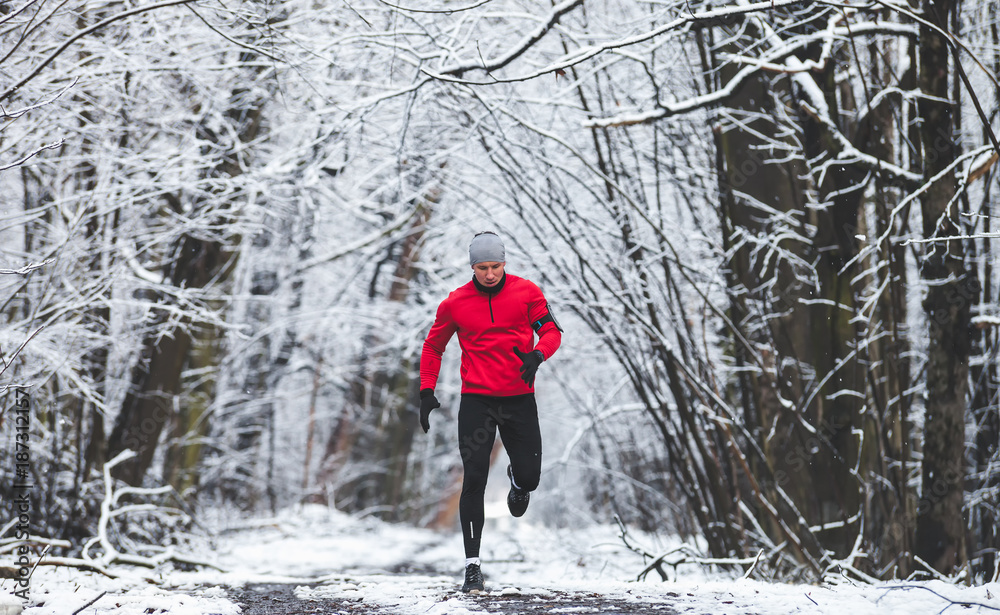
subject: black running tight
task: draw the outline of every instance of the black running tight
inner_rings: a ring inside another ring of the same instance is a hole
[[[506,397],[494,397],[472,394],[462,394],[458,421],[460,450],[463,462],[464,476],[460,505],[460,515],[467,558],[478,557],[484,520],[484,497],[490,464],[490,458],[497,430],[508,454],[515,483],[521,489],[532,491],[538,486],[541,468],[541,440],[534,394]]]

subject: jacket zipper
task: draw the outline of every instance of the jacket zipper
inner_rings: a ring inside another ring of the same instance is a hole
[[[487,293],[488,295],[488,300],[491,322],[491,323],[495,324],[494,315],[493,316],[492,305],[492,293]]]

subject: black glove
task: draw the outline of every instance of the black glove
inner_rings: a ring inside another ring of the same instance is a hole
[[[434,394],[434,390],[430,388],[420,390],[420,424],[426,434],[429,430],[429,415],[431,410],[442,407]]]
[[[520,351],[516,345],[513,349],[522,362],[520,370],[522,379],[529,386],[533,386],[536,372],[539,366],[544,360],[543,354],[538,349],[527,353]]]

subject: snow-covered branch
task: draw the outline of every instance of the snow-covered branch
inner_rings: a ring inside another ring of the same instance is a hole
[[[481,70],[488,73],[501,69],[511,63],[536,45],[547,33],[553,29],[562,17],[583,4],[583,0],[564,0],[552,8],[547,17],[536,29],[528,34],[505,54],[500,57],[480,62],[471,62],[444,68],[436,73],[426,69],[421,69],[427,74],[435,78],[442,79],[449,77],[461,78],[463,73],[473,70]]]
[[[521,55],[540,40],[542,36],[558,22],[558,18],[582,2],[578,0],[566,0],[554,8],[545,23],[520,41],[509,51],[498,59],[490,61],[469,62],[435,71],[424,68],[422,72],[436,79],[459,82],[474,85],[485,85],[526,81],[549,74],[562,72],[606,52],[639,44],[694,23],[709,25],[716,22],[730,22],[744,15],[797,4],[796,0],[777,0],[773,2],[761,2],[739,6],[728,6],[686,14],[650,31],[599,45],[583,47],[544,67],[535,71],[508,78],[491,75],[492,80],[484,82],[474,82],[461,79],[462,74],[471,70],[483,70],[488,72],[502,68]]]
[[[0,92],[0,102],[5,101],[18,91],[26,84],[34,79],[50,64],[76,42],[116,22],[129,17],[167,7],[190,3],[196,0],[166,0],[156,3],[142,6],[122,11],[76,32],[42,59],[22,78],[2,92]]]

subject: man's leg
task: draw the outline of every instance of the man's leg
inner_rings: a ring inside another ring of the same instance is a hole
[[[495,438],[497,424],[484,400],[476,396],[462,395],[458,420],[460,450],[462,458],[464,471],[463,485],[460,500],[460,518],[462,526],[465,550],[467,559],[479,557],[482,530],[484,523],[484,497],[490,464],[490,457]]]
[[[540,479],[542,446],[536,403],[533,395],[525,395],[504,400],[497,410],[498,426],[503,444],[509,456],[514,483],[518,489],[529,492],[537,488]]]

